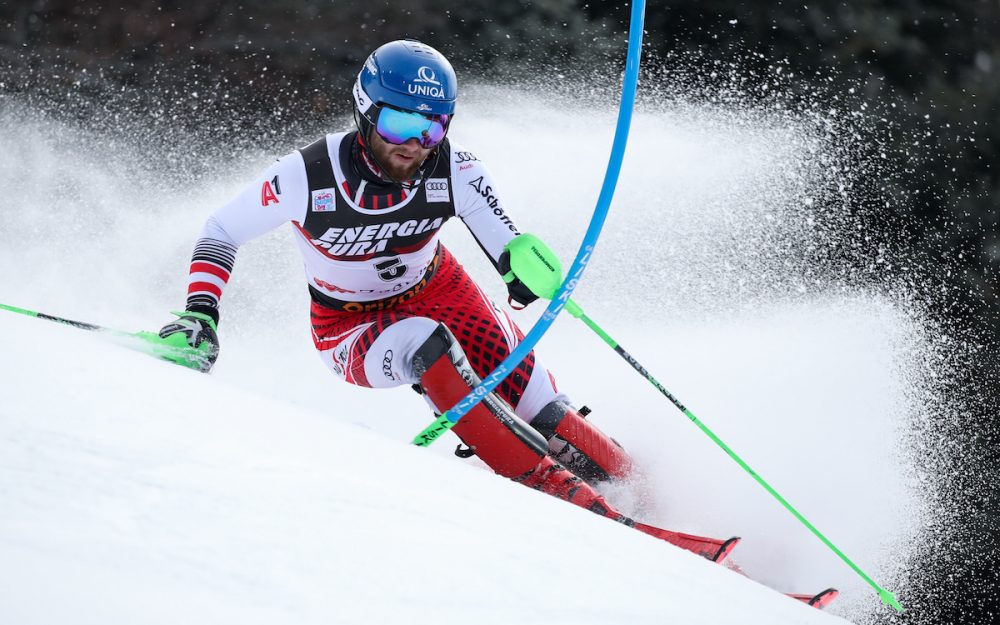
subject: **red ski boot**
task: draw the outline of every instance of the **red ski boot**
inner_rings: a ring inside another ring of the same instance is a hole
[[[531,421],[531,426],[540,432],[547,440],[549,451],[558,461],[578,475],[592,483],[630,477],[634,463],[628,453],[614,440],[584,418],[588,411],[582,409],[578,412],[562,401],[553,401],[545,406]]]

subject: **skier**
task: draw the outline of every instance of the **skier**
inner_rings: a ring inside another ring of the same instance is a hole
[[[162,339],[181,332],[191,347],[207,346],[215,363],[220,299],[233,267],[238,246],[289,221],[303,258],[311,301],[312,338],[323,362],[347,383],[374,388],[414,385],[438,414],[452,407],[509,355],[524,335],[505,312],[492,303],[439,240],[440,227],[451,217],[461,218],[501,276],[510,270],[504,247],[518,232],[483,161],[446,137],[456,109],[457,83],[453,68],[440,52],[415,40],[396,40],[381,46],[367,58],[352,88],[356,131],[330,134],[279,159],[234,199],[211,215],[203,227],[191,260],[186,311],[159,331]],[[736,542],[691,537],[636,523],[612,507],[592,486],[598,482],[628,478],[634,464],[623,448],[583,417],[555,387],[554,379],[532,352],[501,385],[452,428],[469,449],[459,454],[475,455],[501,475],[720,561]],[[528,305],[537,297],[517,279],[507,285],[511,304]]]

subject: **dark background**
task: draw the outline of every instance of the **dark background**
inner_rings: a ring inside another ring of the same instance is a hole
[[[892,209],[879,211],[877,239],[889,241],[898,261],[886,271],[916,272],[928,278],[924,295],[932,313],[966,348],[964,362],[944,384],[955,399],[951,418],[931,427],[924,440],[947,441],[948,453],[935,449],[933,471],[948,485],[938,504],[951,510],[933,530],[940,538],[921,549],[920,570],[899,595],[911,609],[904,617],[882,615],[880,622],[996,623],[997,537],[1000,524],[995,482],[1000,464],[997,433],[1000,235],[998,228],[1000,119],[1000,0],[917,0],[746,2],[735,0],[665,0],[649,2],[646,15],[645,71],[692,75],[710,91],[709,68],[724,68],[725,81],[737,80],[749,97],[769,98],[776,65],[786,70],[778,86],[790,99],[836,93],[885,122],[872,140],[895,164],[890,175],[858,189],[879,185],[878,198],[858,192],[851,202],[860,207],[891,199]],[[96,111],[182,109],[178,125],[217,121],[205,136],[261,126],[260,113],[268,112],[272,133],[311,115],[347,112],[349,86],[367,54],[384,41],[411,35],[432,44],[452,59],[461,76],[493,81],[546,80],[539,67],[586,75],[618,76],[626,47],[629,4],[573,1],[417,0],[402,2],[243,1],[84,3],[74,0],[33,0],[0,2],[0,97],[16,93],[37,103],[86,118]]]

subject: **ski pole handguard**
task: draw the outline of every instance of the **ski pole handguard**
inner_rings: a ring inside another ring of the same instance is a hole
[[[511,270],[502,276],[506,283],[511,283],[516,277],[537,296],[551,301],[562,284],[563,279],[561,262],[554,252],[538,237],[529,233],[523,233],[511,240],[504,248],[509,254]],[[577,319],[583,314],[583,310],[571,300],[567,300],[565,310]]]
[[[163,337],[153,332],[140,332],[135,335],[147,342],[152,351],[152,355],[185,367],[194,369],[204,372],[210,371],[218,354],[218,345],[204,340],[196,345],[190,344],[184,334],[179,332]],[[196,319],[208,325],[214,333],[216,329],[216,322],[210,315],[193,311],[172,311],[179,318],[191,318]]]
[[[133,348],[163,360],[188,368],[207,373],[212,367],[214,363],[206,343],[198,347],[193,347],[188,344],[182,335],[178,334],[164,339],[157,332],[141,331],[128,335],[140,341]]]

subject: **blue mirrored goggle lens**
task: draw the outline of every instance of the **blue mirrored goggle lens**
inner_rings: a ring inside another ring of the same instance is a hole
[[[437,115],[429,117],[413,112],[404,111],[383,107],[379,112],[376,125],[376,130],[383,139],[390,143],[400,145],[411,139],[417,139],[422,148],[428,148],[436,145],[442,141],[445,135],[450,119],[450,115]]]

